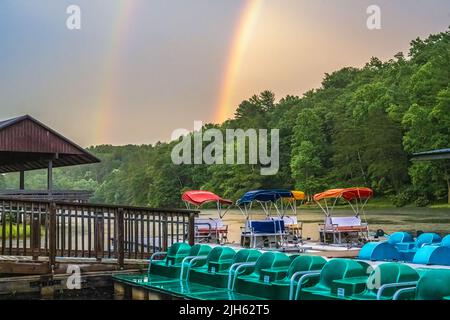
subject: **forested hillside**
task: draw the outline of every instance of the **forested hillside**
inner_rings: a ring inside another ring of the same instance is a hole
[[[321,87],[305,93],[303,97],[287,96],[277,100],[273,92],[265,91],[244,101],[238,106],[234,118],[216,127],[222,130],[229,128],[280,128],[280,170],[276,176],[261,176],[258,165],[173,165],[170,156],[174,142],[143,146],[97,146],[89,149],[103,160],[101,164],[58,170],[55,174],[56,187],[66,189],[95,189],[95,201],[164,207],[180,206],[180,193],[187,189],[208,189],[235,200],[246,191],[259,188],[294,188],[305,191],[309,194],[329,188],[348,186],[367,186],[373,188],[377,196],[387,197],[399,206],[411,203],[421,206],[437,201],[447,201],[450,184],[450,161],[421,162],[415,163],[408,160],[412,153],[434,149],[450,147],[450,31],[431,36],[425,40],[417,39],[411,42],[410,51],[385,62],[373,57],[363,68],[348,67],[325,75]],[[27,173],[27,188],[42,188],[45,184],[45,172]],[[18,183],[15,174],[0,177],[0,187],[16,187]]]

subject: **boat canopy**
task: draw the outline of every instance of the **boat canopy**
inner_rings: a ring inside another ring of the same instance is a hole
[[[367,199],[373,197],[373,191],[368,188],[361,188],[355,187],[357,188],[351,188],[331,189],[314,195],[314,200],[319,201],[323,199],[334,198],[343,198],[348,201],[351,201],[355,199]]]
[[[222,209],[222,205],[226,205],[231,206],[234,202],[230,200],[224,199],[213,193],[209,191],[199,190],[193,190],[189,191],[183,192],[182,199],[185,203],[187,208],[188,208],[192,205],[198,208],[207,203],[216,202],[219,216],[221,219],[225,215],[227,211],[223,212]]]
[[[283,197],[283,199],[282,200],[291,208],[295,215],[297,214],[297,201],[303,201],[305,198],[305,193],[301,191],[291,191],[292,196],[290,197]]]
[[[293,197],[291,197],[295,200],[304,200],[305,198],[305,193],[301,191],[291,191]]]
[[[225,204],[230,205],[233,203],[231,200],[223,199],[217,195],[209,191],[197,190],[193,190],[195,191],[188,191],[182,194],[182,200],[190,203],[196,206],[200,206],[206,203],[213,202],[218,202],[222,204]]]
[[[331,189],[314,195],[313,199],[317,203],[327,216],[331,216],[331,214],[336,204],[339,199],[343,199],[348,202],[357,217],[362,212],[364,207],[369,199],[373,196],[373,190],[369,188],[361,187],[353,187],[351,188]],[[331,200],[330,207],[327,200],[334,199],[335,200]]]
[[[236,203],[238,206],[248,204],[254,201],[263,202],[275,202],[282,198],[292,198],[293,196],[292,192],[288,190],[276,189],[271,190],[255,190],[246,192]]]
[[[283,200],[291,200],[289,205],[296,214],[295,203],[296,200],[304,198],[304,193],[299,191],[293,191],[282,189],[265,189],[263,190],[254,190],[246,192],[236,203],[236,204],[243,214],[248,218],[249,218],[252,205],[255,202],[259,203],[266,215],[266,216],[270,216],[271,208],[273,207],[276,209],[277,215],[283,217],[285,209],[285,204],[283,204]]]

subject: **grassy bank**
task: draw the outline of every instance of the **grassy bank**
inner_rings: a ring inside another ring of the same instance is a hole
[[[450,209],[450,204],[434,204],[430,206],[430,208],[443,209]]]

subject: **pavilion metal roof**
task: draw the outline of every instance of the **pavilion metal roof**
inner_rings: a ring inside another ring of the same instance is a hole
[[[96,163],[101,162],[99,159],[81,147],[29,115],[25,115],[18,117],[0,121],[0,173],[34,170],[47,168],[49,160],[53,159],[53,167],[60,167],[85,164]]]

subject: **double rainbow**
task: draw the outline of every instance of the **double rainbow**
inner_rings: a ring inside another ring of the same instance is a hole
[[[114,112],[111,112],[115,106],[117,99],[117,93],[120,92],[120,69],[122,54],[121,46],[125,40],[132,23],[131,19],[137,7],[138,0],[125,0],[118,2],[116,22],[111,32],[108,51],[110,54],[105,56],[102,87],[99,93],[98,101],[98,107],[96,117],[96,142],[105,143],[110,135],[109,131],[112,126]],[[236,87],[236,80],[242,65],[243,58],[262,4],[262,0],[246,0],[241,11],[234,31],[226,65],[224,71],[224,76],[220,86],[219,96],[213,121],[218,123],[222,122],[232,115],[234,109],[232,100],[234,91]]]
[[[116,18],[114,19],[115,23],[110,34],[110,38],[108,42],[109,46],[106,51],[110,54],[105,55],[105,59],[103,63],[102,78],[102,83],[98,98],[98,106],[96,112],[96,128],[95,141],[98,143],[104,143],[109,140],[110,134],[109,130],[111,130],[113,121],[114,109],[117,99],[117,93],[120,92],[120,67],[123,53],[121,49],[123,44],[126,40],[127,36],[132,25],[131,18],[136,9],[138,0],[124,0],[117,2]]]
[[[234,91],[236,87],[237,77],[241,68],[244,55],[249,42],[262,4],[262,0],[247,0],[244,6],[235,29],[232,44],[228,56],[228,61],[225,70],[220,92],[219,100],[216,109],[216,113],[213,121],[219,123],[224,121],[231,116],[234,109],[232,100]]]

